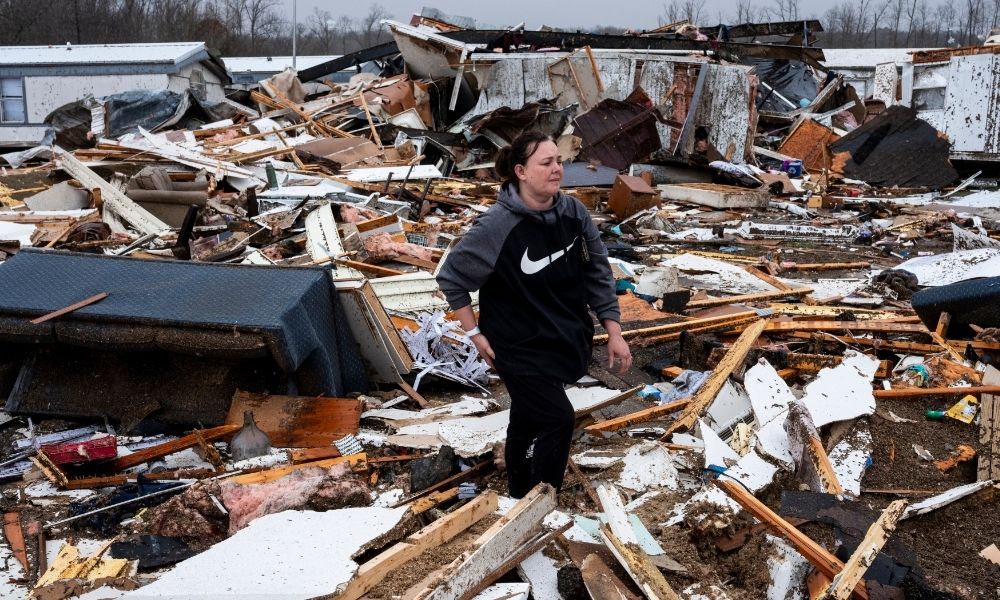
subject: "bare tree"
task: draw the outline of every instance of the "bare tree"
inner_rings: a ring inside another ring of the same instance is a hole
[[[777,21],[790,21],[799,19],[799,0],[772,0],[771,6],[765,9],[768,15],[773,19]]]
[[[661,17],[662,24],[666,24],[684,20],[687,20],[693,24],[697,25],[700,20],[702,11],[706,0],[671,0],[669,4],[664,5]]]
[[[374,45],[385,29],[381,22],[393,16],[381,4],[375,3],[370,6],[368,13],[360,19],[359,26],[360,32],[362,36],[364,47],[368,47]]]

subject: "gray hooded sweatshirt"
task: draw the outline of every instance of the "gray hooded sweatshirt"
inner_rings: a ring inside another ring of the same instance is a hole
[[[496,203],[477,220],[448,256],[436,279],[453,310],[471,304],[470,292],[480,290],[480,327],[496,354],[495,363],[499,372],[552,376],[566,383],[578,380],[585,372],[591,356],[594,327],[588,307],[602,320],[620,321],[620,313],[607,251],[593,222],[584,206],[573,198],[560,192],[551,208],[540,212],[526,207],[513,184],[506,184],[501,189]]]

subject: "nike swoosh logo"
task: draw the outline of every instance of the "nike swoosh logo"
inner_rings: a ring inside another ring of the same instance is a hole
[[[574,246],[578,238],[574,238],[574,240],[564,249],[538,260],[531,260],[528,255],[528,249],[526,248],[521,260],[520,267],[523,273],[527,275],[532,275],[537,273],[560,258]]]

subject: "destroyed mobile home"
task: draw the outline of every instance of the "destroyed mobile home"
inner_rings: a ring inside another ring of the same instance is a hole
[[[991,598],[1000,593],[1000,373],[993,365],[1000,349],[1000,192],[991,180],[956,160],[995,151],[951,137],[956,111],[971,110],[955,68],[937,121],[916,86],[898,84],[899,71],[875,68],[874,91],[861,93],[823,65],[822,50],[801,46],[802,22],[731,27],[724,42],[715,28],[669,27],[638,36],[470,30],[420,16],[411,25],[388,22],[396,42],[262,81],[245,101],[207,105],[182,94],[124,94],[67,105],[51,120],[55,143],[4,156],[0,195],[0,356],[3,597],[505,598],[793,599],[798,598]],[[578,417],[567,479],[560,493],[543,484],[516,502],[506,496],[502,447],[509,415],[504,389],[451,314],[434,280],[451,247],[496,198],[493,157],[528,128],[554,134],[565,162],[564,189],[589,209],[609,249],[634,370],[609,373],[599,331],[589,375],[567,391]],[[990,62],[996,56],[976,48],[919,53],[902,76],[957,61]],[[314,80],[371,59],[385,62],[383,76],[357,75],[348,84],[316,86]],[[764,34],[791,36],[784,44],[747,43]]]

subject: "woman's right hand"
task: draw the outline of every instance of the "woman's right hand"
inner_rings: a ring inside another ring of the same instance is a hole
[[[481,333],[473,335],[471,339],[479,354],[488,365],[492,368],[494,368],[494,363],[495,355],[489,342],[485,336]]]

